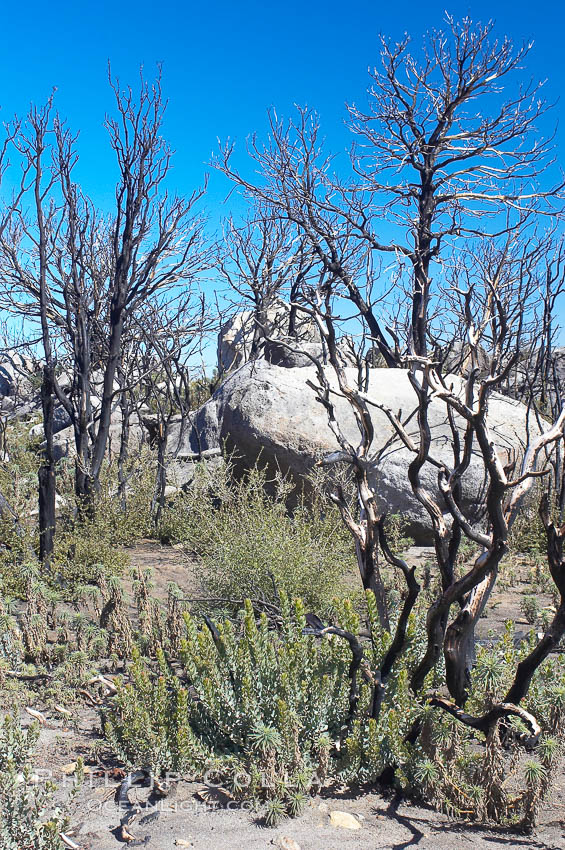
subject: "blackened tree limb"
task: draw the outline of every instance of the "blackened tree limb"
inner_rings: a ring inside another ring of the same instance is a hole
[[[304,634],[320,637],[327,635],[336,635],[346,640],[350,646],[352,657],[348,673],[350,679],[349,708],[347,723],[347,728],[350,728],[357,711],[359,696],[357,677],[363,660],[363,650],[360,642],[357,636],[338,627],[332,626],[326,626],[325,628],[318,618],[309,614],[307,619],[312,625],[307,626],[303,631]]]
[[[514,680],[505,698],[507,702],[519,703],[526,695],[532,679],[536,671],[549,654],[559,643],[565,632],[565,561],[563,555],[563,547],[565,532],[565,525],[557,527],[550,518],[549,499],[546,492],[541,500],[539,513],[545,528],[547,540],[547,554],[551,575],[560,595],[560,603],[553,619],[537,646],[518,664]]]
[[[416,579],[416,566],[408,567],[405,561],[393,553],[390,548],[384,527],[386,518],[384,514],[379,520],[377,526],[378,530],[380,547],[388,563],[401,570],[405,578],[408,591],[397,624],[393,640],[385,656],[380,668],[381,677],[384,682],[390,673],[395,662],[404,647],[408,620],[415,604],[421,588]]]
[[[416,602],[421,588],[416,579],[414,566],[410,568],[405,561],[391,551],[387,538],[384,525],[386,517],[383,515],[379,520],[377,526],[378,530],[380,547],[388,563],[402,571],[407,585],[407,593],[396,626],[392,642],[380,666],[378,680],[375,684],[374,693],[371,710],[371,716],[375,719],[379,718],[386,681],[396,661],[404,649],[409,618]]]
[[[522,733],[518,735],[518,740],[527,747],[535,746],[541,733],[541,729],[534,715],[519,706],[506,701],[496,705],[482,716],[477,717],[469,714],[455,704],[441,697],[431,697],[429,703],[445,711],[467,726],[487,734],[495,723],[500,719],[512,716],[518,717],[530,729],[530,734]]]

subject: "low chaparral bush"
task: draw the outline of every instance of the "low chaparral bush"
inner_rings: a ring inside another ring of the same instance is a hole
[[[53,803],[53,794],[55,787],[52,783],[39,784],[33,772],[32,759],[39,734],[36,724],[24,730],[15,718],[6,715],[0,729],[0,845],[3,850],[63,850],[64,846],[59,833],[65,830],[68,822],[62,808]],[[82,765],[80,759],[77,763],[76,788],[81,783]]]
[[[405,651],[387,679],[379,719],[372,719],[373,689],[370,669],[376,669],[391,642],[390,634],[379,627],[374,597],[367,593],[367,620],[372,638],[363,643],[364,658],[359,671],[359,691],[351,705],[349,672],[352,656],[347,640],[333,633],[318,637],[308,634],[303,604],[297,600],[291,607],[282,591],[280,621],[275,629],[264,614],[257,619],[248,601],[235,623],[231,620],[201,628],[189,614],[185,615],[186,635],[177,656],[166,661],[163,652],[158,652],[158,670],[135,652],[130,682],[121,684],[105,720],[105,733],[116,754],[132,767],[147,768],[157,774],[175,770],[227,786],[236,798],[264,804],[266,821],[272,823],[285,814],[297,814],[308,794],[334,782],[352,785],[376,781],[393,772],[397,786],[453,814],[531,826],[540,802],[547,794],[561,747],[562,724],[565,717],[565,665],[558,655],[537,671],[525,707],[535,712],[544,730],[535,751],[526,757],[509,735],[504,742],[499,729],[487,739],[429,703],[425,695],[431,692],[438,671],[432,671],[418,699],[409,689],[409,675],[421,652],[425,636],[416,614],[410,618]],[[499,699],[511,681],[515,665],[531,647],[527,644],[516,648],[510,625],[500,641],[479,650],[469,696],[468,711],[479,715]],[[358,614],[348,602],[336,603],[335,616],[343,630],[358,635],[360,626]],[[414,745],[406,741],[417,720],[422,729]],[[514,731],[523,731],[519,720],[512,724]]]
[[[196,553],[201,563],[201,577],[206,593],[215,598],[243,600],[246,596],[276,603],[276,587],[282,588],[290,598],[300,597],[308,607],[323,613],[329,610],[333,596],[345,594],[347,575],[356,575],[357,569],[348,532],[344,527],[338,511],[319,495],[306,504],[302,499],[291,513],[287,510],[287,498],[292,487],[283,479],[277,480],[274,495],[268,490],[265,471],[255,466],[244,479],[232,480],[229,464],[216,470],[212,478],[205,467],[201,468],[189,492],[181,495],[165,509],[160,533],[166,540],[182,542]]]

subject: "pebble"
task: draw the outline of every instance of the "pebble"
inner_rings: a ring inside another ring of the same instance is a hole
[[[330,811],[330,822],[332,826],[354,830],[361,829],[361,824],[354,816],[346,812],[336,810]]]
[[[286,836],[280,836],[273,840],[273,844],[280,850],[301,850],[300,846],[299,846],[295,840],[290,837]]]

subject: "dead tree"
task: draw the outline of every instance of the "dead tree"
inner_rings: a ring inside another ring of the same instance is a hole
[[[52,550],[52,538],[46,530],[54,527],[54,469],[51,425],[55,401],[66,410],[74,429],[76,449],[75,491],[78,499],[90,510],[98,487],[109,439],[111,417],[120,393],[118,379],[125,328],[144,304],[196,278],[208,261],[202,234],[203,222],[192,211],[204,190],[200,189],[187,198],[170,196],[162,187],[170,168],[172,152],[160,133],[165,109],[159,76],[151,86],[142,78],[137,96],[109,77],[115,97],[117,117],[107,117],[106,125],[118,165],[114,215],[107,219],[97,212],[72,175],[77,159],[74,136],[48,105],[44,110],[32,110],[25,125],[13,134],[23,170],[23,203],[13,206],[0,246],[2,271],[6,285],[2,292],[1,306],[41,325],[45,360],[44,381],[45,462],[40,489],[42,555]],[[71,366],[71,386],[67,394],[58,383],[55,367],[58,358]],[[28,193],[35,212],[34,219],[27,215],[25,201]]]
[[[179,284],[185,284],[201,272],[206,265],[206,251],[203,245],[202,222],[191,213],[204,190],[195,191],[188,199],[158,194],[169,171],[172,152],[161,136],[161,127],[165,108],[159,76],[151,87],[142,79],[138,101],[130,89],[122,91],[117,80],[109,79],[116,98],[117,118],[107,118],[106,124],[119,167],[119,177],[116,189],[116,213],[110,228],[111,272],[109,283],[109,326],[107,359],[105,363],[99,419],[88,468],[84,496],[88,499],[97,488],[108,440],[112,407],[115,396],[114,384],[120,361],[121,343],[125,325],[141,305],[159,293]]]
[[[271,112],[269,141],[263,145],[253,136],[248,151],[263,179],[259,184],[232,167],[233,142],[223,147],[214,164],[254,199],[284,220],[291,222],[308,241],[326,273],[331,274],[368,324],[370,334],[388,366],[398,365],[393,336],[387,332],[387,316],[373,301],[373,278],[361,285],[356,260],[364,251],[385,257],[397,292],[402,287],[412,303],[403,346],[410,352],[426,356],[430,340],[433,264],[438,271],[477,234],[495,236],[522,226],[524,220],[542,211],[549,212],[562,191],[562,185],[540,186],[538,180],[551,161],[552,139],[527,144],[547,106],[540,95],[540,83],[503,91],[523,64],[530,47],[515,49],[509,40],[492,40],[493,23],[475,26],[468,18],[460,24],[448,18],[447,31],[429,33],[419,56],[409,54],[409,37],[396,46],[382,38],[382,69],[373,71],[367,112],[356,106],[349,106],[350,125],[356,139],[351,151],[351,167],[357,179],[340,180],[332,171],[332,156],[324,151],[317,116],[311,110],[299,109],[297,119],[286,124]]]
[[[195,363],[201,350],[204,335],[211,325],[203,297],[198,304],[186,291],[181,298],[169,304],[147,304],[136,320],[135,337],[141,350],[136,359],[137,368],[141,368],[143,373],[137,385],[138,389],[135,405],[139,418],[149,431],[150,443],[157,450],[155,481],[151,510],[153,520],[158,526],[164,505],[167,482],[167,466],[180,452],[189,424],[189,416],[199,400],[193,396],[193,387],[197,373]],[[171,445],[171,430],[174,423],[176,432],[176,440]]]
[[[213,164],[244,190],[260,208],[268,209],[270,216],[291,224],[297,236],[302,237],[324,273],[339,281],[346,295],[354,304],[368,326],[373,340],[389,367],[398,365],[390,339],[386,337],[382,318],[377,309],[381,297],[373,301],[375,279],[371,273],[372,263],[367,256],[367,247],[358,234],[354,223],[335,201],[336,192],[330,174],[331,157],[325,154],[319,135],[319,125],[315,114],[305,109],[299,109],[297,121],[286,124],[279,120],[273,112],[269,115],[271,132],[269,143],[262,147],[254,136],[249,151],[264,179],[260,186],[252,183],[232,167],[233,143],[223,147]]]
[[[51,99],[41,108],[31,108],[25,123],[14,122],[9,130],[12,143],[20,157],[21,170],[17,203],[12,202],[4,219],[0,238],[7,251],[3,252],[2,266],[4,286],[1,292],[2,306],[12,306],[14,295],[14,277],[19,281],[25,281],[20,312],[24,315],[34,312],[38,320],[44,359],[42,371],[41,391],[44,437],[42,461],[38,474],[39,530],[39,556],[42,563],[48,567],[51,559],[55,529],[55,482],[54,429],[56,344],[49,313],[50,297],[49,263],[51,259],[50,240],[58,213],[57,208],[47,202],[58,176],[50,154],[50,142],[52,103]],[[19,256],[16,247],[33,231],[33,239]],[[22,202],[29,194],[30,200],[29,218],[24,219],[21,209]],[[33,261],[30,261],[29,253],[33,253]]]
[[[432,291],[431,264],[445,257],[447,246],[470,236],[513,228],[526,216],[538,211],[563,188],[558,185],[542,189],[535,184],[551,159],[552,139],[537,139],[534,145],[523,144],[525,138],[532,137],[539,119],[548,108],[540,92],[541,84],[531,83],[519,88],[512,86],[512,76],[521,69],[531,46],[515,49],[509,38],[499,41],[492,38],[493,22],[477,26],[468,18],[459,23],[448,16],[446,31],[428,33],[419,56],[411,55],[409,37],[396,45],[381,37],[381,67],[372,71],[368,112],[353,105],[348,107],[352,130],[359,139],[352,149],[352,165],[361,179],[353,194],[351,206],[359,228],[363,229],[363,208],[369,191],[374,208],[383,197],[391,219],[410,234],[410,244],[401,241],[398,246],[411,268],[411,350],[420,356],[427,353],[429,330],[428,313]],[[499,215],[510,217],[501,228]],[[369,227],[364,234],[370,242],[373,237]],[[505,95],[507,82],[511,92]]]
[[[304,239],[293,238],[291,225],[276,218],[270,218],[259,208],[252,212],[243,226],[237,227],[231,217],[225,224],[223,238],[219,251],[217,267],[230,288],[226,294],[238,312],[249,311],[248,327],[243,327],[243,336],[251,338],[247,355],[250,360],[256,359],[262,352],[266,335],[274,335],[273,321],[279,325],[276,335],[284,337],[296,337],[299,333],[300,316],[295,305],[299,301],[302,285],[312,266],[312,258]],[[286,311],[281,303],[293,305]],[[228,369],[231,363],[221,364],[224,369]]]
[[[278,216],[310,243],[319,277],[305,282],[300,308],[316,321],[329,353],[330,370],[310,355],[318,380],[311,385],[325,408],[339,448],[325,463],[347,463],[353,471],[359,505],[355,513],[339,490],[333,496],[355,541],[363,585],[375,591],[382,626],[391,622],[376,557],[379,546],[388,562],[403,573],[407,590],[386,662],[373,678],[382,684],[404,649],[407,620],[420,595],[416,576],[389,548],[376,492],[370,484],[369,472],[380,460],[372,452],[374,429],[371,408],[380,408],[394,428],[395,440],[413,455],[406,471],[410,489],[430,521],[439,578],[438,594],[426,614],[427,646],[410,679],[415,698],[426,702],[425,681],[444,653],[447,688],[454,702],[437,697],[432,702],[471,727],[488,732],[501,717],[517,715],[528,725],[530,743],[540,733],[536,719],[520,706],[534,671],[565,628],[561,610],[527,664],[517,669],[515,682],[504,701],[479,719],[465,713],[475,627],[495,584],[513,522],[535,480],[545,480],[550,456],[563,442],[565,411],[558,411],[551,425],[530,409],[527,442],[508,457],[498,450],[490,430],[488,408],[492,393],[503,388],[519,357],[537,332],[533,303],[543,279],[540,273],[549,242],[535,235],[537,215],[561,209],[562,186],[543,187],[541,178],[550,160],[551,139],[527,144],[545,107],[534,84],[504,93],[505,82],[519,69],[528,50],[492,40],[492,27],[449,21],[448,33],[429,34],[420,59],[408,55],[408,39],[396,46],[383,41],[383,72],[374,72],[369,113],[350,106],[351,126],[361,143],[351,151],[355,179],[342,180],[330,173],[331,157],[322,150],[317,119],[308,110],[299,110],[297,121],[284,124],[272,116],[270,140],[263,146],[254,137],[249,150],[262,179],[254,183],[231,166],[232,145],[222,149],[217,166],[273,217]],[[347,302],[388,365],[406,369],[414,394],[414,409],[403,416],[369,394],[339,358],[339,305]],[[440,347],[447,322],[467,345],[465,377],[445,376],[441,362],[428,353]],[[478,515],[469,514],[462,499],[462,486],[478,456],[488,485]],[[451,430],[451,462],[437,452],[429,416],[430,404],[442,404]],[[352,407],[359,431],[359,444],[353,445],[342,431],[332,402],[338,394]],[[551,547],[552,573],[561,592],[559,535],[544,512]],[[460,548],[464,538],[481,547],[471,567],[461,567]],[[396,324],[388,319],[383,295],[392,282]],[[374,275],[373,256],[391,257],[386,277]],[[434,493],[425,485],[424,472],[433,469],[438,483]],[[388,238],[380,238],[377,231],[386,217]],[[439,277],[432,289],[433,263]],[[378,693],[372,705],[378,715]]]

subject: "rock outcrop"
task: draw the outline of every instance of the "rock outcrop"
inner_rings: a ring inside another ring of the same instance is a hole
[[[4,412],[10,412],[26,402],[30,401],[32,396],[36,393],[32,384],[33,380],[39,373],[39,365],[29,357],[25,357],[15,350],[7,350],[0,355],[0,409]]]
[[[287,369],[259,360],[242,366],[227,378],[214,395],[194,416],[192,427],[175,439],[182,444],[174,464],[177,468],[196,453],[222,446],[229,452],[234,452],[241,467],[250,467],[257,461],[278,467],[298,480],[309,473],[318,461],[338,448],[336,438],[329,427],[325,408],[318,402],[307,382],[316,380],[314,368]],[[394,436],[393,429],[385,414],[376,408],[371,408],[375,431],[374,452],[387,447],[372,472],[372,479],[381,507],[389,512],[401,513],[410,522],[412,533],[422,540],[429,537],[428,517],[413,496],[407,477],[407,467],[413,456]],[[526,441],[525,407],[515,400],[494,394],[489,405],[489,423],[495,443],[504,453],[519,448]],[[415,395],[405,370],[370,369],[369,395],[406,416],[416,408]],[[444,403],[436,399],[430,405],[429,414],[435,457],[452,466],[451,434]],[[465,505],[470,510],[479,502],[485,488],[484,467],[477,452],[462,482]],[[347,438],[355,445],[359,440],[359,433],[349,404],[337,395],[334,399],[336,416]],[[443,505],[437,489],[437,472],[428,464],[421,479]],[[411,420],[409,431],[416,435],[415,420]],[[169,444],[175,444],[174,428]],[[356,377],[351,369],[350,375],[352,383]]]
[[[255,327],[255,312],[250,310],[235,314],[220,328],[217,345],[217,355],[218,371],[222,374],[235,369],[250,359]],[[283,301],[276,299],[268,309],[266,315],[266,333],[272,339],[288,339],[289,307]],[[312,346],[311,352],[318,356],[322,350],[317,326],[308,316],[298,315],[296,323],[295,334],[292,339],[294,344]],[[264,341],[264,357],[277,364],[282,360],[287,362],[280,364],[289,367],[305,365],[304,359],[281,345]]]

